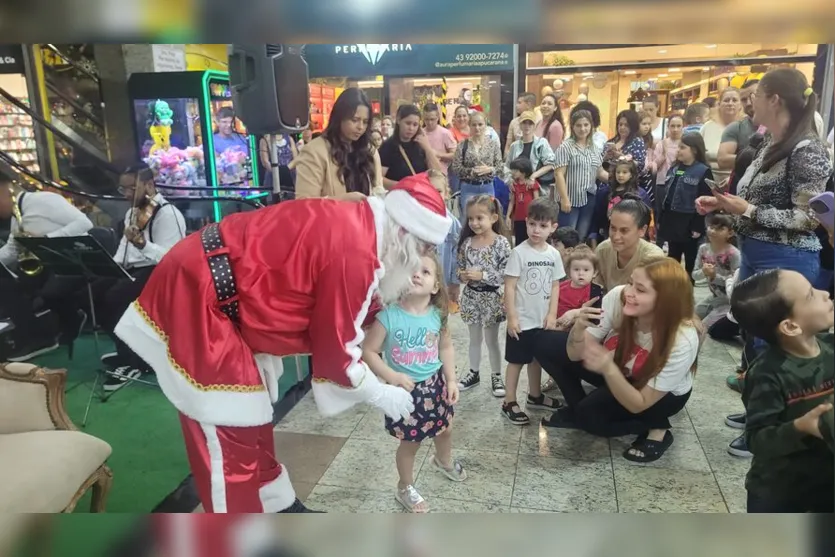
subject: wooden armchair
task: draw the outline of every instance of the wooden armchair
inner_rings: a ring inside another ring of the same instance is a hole
[[[112,472],[105,463],[111,452],[111,447],[104,441],[79,431],[73,424],[65,411],[64,400],[66,370],[47,370],[30,364],[8,363],[0,365],[0,513],[39,513],[72,512],[79,500],[89,488],[93,489],[91,512],[104,512],[106,500],[112,481]]]

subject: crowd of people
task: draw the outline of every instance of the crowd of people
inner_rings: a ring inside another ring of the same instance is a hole
[[[400,441],[394,457],[400,478],[394,495],[407,512],[426,513],[431,507],[414,486],[414,460],[422,441],[435,442],[434,467],[452,482],[467,481],[468,470],[453,455],[455,403],[481,385],[482,348],[487,345],[491,393],[502,402],[496,408],[513,425],[530,426],[530,408],[549,411],[539,426],[581,430],[598,437],[635,436],[622,458],[639,463],[658,461],[675,441],[669,420],[689,404],[704,337],[733,342],[741,334],[746,344],[744,361],[728,385],[742,392],[746,415],[727,417],[726,424],[746,430],[728,449],[736,456],[753,458],[746,484],[749,512],[833,511],[833,383],[832,222],[811,212],[810,200],[832,186],[832,159],[816,117],[816,96],[799,70],[780,68],[768,72],[761,81],[722,92],[716,120],[697,102],[681,114],[659,115],[655,99],[644,101],[644,112],[622,111],[611,139],[600,133],[600,111],[587,100],[574,105],[565,123],[554,95],[545,95],[535,112],[536,96],[522,93],[504,148],[481,111],[458,107],[449,130],[439,125],[438,106],[400,106],[394,119],[375,119],[368,99],[360,89],[346,89],[337,100],[324,133],[291,149],[297,202],[234,215],[183,240],[182,215],[155,191],[147,169],[128,169],[119,185],[132,204],[116,257],[134,278],[130,285],[100,286],[108,317],[101,321],[117,340],[112,385],[153,370],[164,393],[180,412],[190,462],[205,510],[218,512],[303,511],[271,444],[271,405],[277,395],[271,382],[281,371],[273,357],[302,352],[313,353],[313,396],[324,415],[334,415],[362,401],[384,410],[386,431]],[[83,214],[56,220],[44,215],[51,200],[35,192],[18,202],[29,234],[61,236],[89,231]],[[456,312],[469,330],[468,370],[457,370],[448,322]],[[152,226],[136,228],[135,213],[153,205]],[[528,393],[520,403],[518,380],[527,365]],[[0,212],[10,212],[12,198],[1,194]],[[707,284],[707,297],[696,300],[696,283]],[[504,328],[506,341],[503,355],[498,337]],[[496,187],[510,190],[505,204]],[[13,262],[6,247],[3,262]]]

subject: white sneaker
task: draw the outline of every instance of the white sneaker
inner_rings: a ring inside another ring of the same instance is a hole
[[[491,384],[493,396],[498,398],[506,396],[506,390],[505,385],[500,375],[491,375]]]

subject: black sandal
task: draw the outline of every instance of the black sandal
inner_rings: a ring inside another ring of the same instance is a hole
[[[529,417],[524,413],[516,402],[505,404],[503,404],[501,409],[504,416],[514,425],[528,425],[530,421]]]
[[[527,396],[526,409],[539,409],[555,411],[556,410],[563,407],[562,403],[557,399],[545,396],[544,394],[541,394],[537,397]]]
[[[662,457],[666,451],[672,444],[674,440],[673,435],[670,430],[666,431],[662,441],[655,441],[647,438],[647,434],[643,434],[637,437],[630,447],[623,453],[623,457],[627,460],[631,462],[644,464],[656,461]],[[633,450],[642,452],[644,456],[638,456],[631,453]]]
[[[566,407],[562,407],[546,418],[542,418],[540,423],[544,427],[566,429],[577,429],[577,426],[570,408]]]

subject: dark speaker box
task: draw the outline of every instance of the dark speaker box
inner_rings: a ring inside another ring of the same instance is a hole
[[[308,66],[301,53],[301,45],[265,44],[254,45],[232,44],[229,51],[229,65],[230,81],[236,114],[246,126],[248,133],[255,135],[279,133],[298,133],[309,126],[309,107]]]

